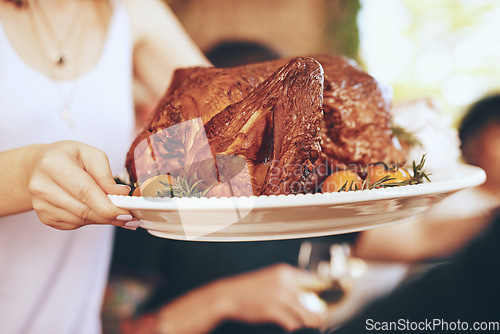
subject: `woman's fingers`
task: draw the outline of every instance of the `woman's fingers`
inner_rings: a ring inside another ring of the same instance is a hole
[[[100,216],[94,212],[86,205],[67,192],[57,184],[46,179],[41,179],[34,183],[30,184],[30,189],[33,195],[32,200],[33,209],[37,212],[39,216],[46,217],[50,217],[51,220],[54,220],[57,214],[61,214],[64,210],[73,217],[76,217],[76,221],[72,219],[71,223],[81,225],[96,224],[107,224],[111,223],[113,219],[107,219]],[[64,215],[61,219],[68,219],[69,215]]]
[[[60,229],[72,229],[91,224],[111,224],[116,226],[123,227],[128,223],[133,227],[137,227],[137,223],[132,224],[128,222],[135,220],[132,216],[128,214],[122,215],[115,217],[111,220],[103,218],[95,214],[87,207],[59,188],[48,190],[56,196],[52,197],[54,201],[50,203],[40,198],[33,198],[33,206],[39,217],[42,222],[52,227]],[[62,223],[69,223],[63,227],[56,227]],[[49,184],[47,187],[51,187]]]
[[[32,204],[44,223],[69,229],[75,224],[79,226],[91,224],[110,224],[122,226],[132,218],[127,210],[121,209],[112,204],[111,200],[107,196],[105,192],[124,195],[128,194],[130,188],[116,185],[112,176],[108,160],[103,152],[90,146],[75,142],[61,142],[48,146],[35,166],[30,180],[29,187],[32,197]],[[61,221],[70,225],[61,225]],[[65,210],[69,215],[63,214]]]
[[[40,202],[38,206],[40,209],[36,211],[39,218],[43,223],[53,228],[64,230],[73,230],[81,227],[86,225],[95,224],[101,224],[103,223],[88,220],[83,222],[81,217],[73,214],[65,209],[58,208],[49,203]],[[129,221],[113,220],[110,224],[121,227],[130,228],[125,225],[127,224],[130,225]],[[136,229],[136,227],[132,227],[129,229]],[[135,222],[131,225],[135,225]]]
[[[61,163],[62,171],[54,176],[54,181],[62,188],[83,204],[84,204],[93,211],[87,215],[94,213],[106,219],[111,220],[118,215],[123,214],[129,214],[126,210],[120,209],[114,206],[103,190],[91,176],[81,167],[67,160],[62,162]]]
[[[111,169],[109,163],[109,161],[105,153],[92,147],[84,144],[80,150],[84,170],[90,175],[97,184],[106,194],[127,195],[130,191],[130,187],[125,185],[117,185],[113,178]]]
[[[56,208],[56,209],[36,211],[40,221],[49,226],[61,230],[73,230],[78,228],[82,226],[81,224],[80,217],[73,215],[67,211]],[[43,204],[39,205],[43,207]]]

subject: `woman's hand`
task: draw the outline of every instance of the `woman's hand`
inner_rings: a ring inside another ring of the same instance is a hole
[[[26,186],[31,201],[31,205],[43,223],[54,228],[64,230],[76,229],[82,226],[92,224],[111,224],[123,227],[127,221],[131,221],[132,217],[128,211],[114,206],[106,194],[126,195],[130,190],[128,186],[117,185],[114,181],[107,157],[103,152],[89,145],[73,141],[63,141],[51,144],[31,146],[26,152],[29,158],[24,160],[23,166]]]
[[[130,189],[126,186],[117,185],[114,181],[107,157],[102,151],[82,143],[71,141],[64,141],[47,145],[38,151],[34,159],[31,176],[29,180],[28,188],[31,195],[32,206],[43,223],[52,227],[63,230],[74,229],[91,224],[110,224],[122,226],[129,220],[133,220],[129,212],[113,205],[106,194],[112,194],[127,195]]]
[[[303,307],[298,298],[300,277],[303,273],[298,269],[286,264],[278,264],[255,271],[219,280],[192,291],[184,295],[163,307],[157,314],[149,314],[134,320],[123,321],[121,330],[123,334],[136,334],[151,331],[155,327],[157,333],[167,333],[192,334],[209,332],[222,322],[228,320],[234,320],[242,322],[255,324],[274,323],[289,331],[305,327],[317,328],[322,326],[324,319],[318,314],[312,312]]]

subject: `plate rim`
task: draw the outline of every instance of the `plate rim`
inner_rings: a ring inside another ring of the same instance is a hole
[[[332,193],[251,196],[231,197],[191,198],[160,198],[118,195],[108,195],[113,204],[121,208],[134,210],[177,211],[181,206],[183,210],[198,211],[214,211],[234,209],[235,205],[240,208],[259,209],[265,209],[317,205],[342,205],[361,202],[367,202],[397,198],[431,195],[456,191],[482,184],[486,178],[485,172],[479,167],[467,164],[459,163],[448,172],[453,173],[451,177],[442,172],[437,174],[431,174],[431,181],[420,184],[395,187]]]

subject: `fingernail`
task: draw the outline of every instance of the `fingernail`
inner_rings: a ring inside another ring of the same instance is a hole
[[[116,220],[122,221],[126,221],[127,222],[132,220],[133,219],[132,215],[118,215],[116,218]]]
[[[129,221],[123,226],[129,227],[136,228],[140,226],[140,221]]]
[[[136,229],[137,231],[137,227],[132,227],[122,226],[122,228],[135,231]]]

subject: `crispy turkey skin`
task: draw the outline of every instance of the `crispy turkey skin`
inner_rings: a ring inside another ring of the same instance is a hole
[[[328,55],[277,60],[226,69],[196,67],[177,70],[168,90],[148,124],[135,140],[127,155],[126,166],[132,182],[141,182],[154,175],[188,170],[205,179],[204,186],[210,188],[206,196],[230,196],[247,195],[250,183],[253,195],[283,194],[316,192],[329,172],[345,165],[361,165],[381,161],[393,161],[398,155],[398,150],[394,145],[389,112],[391,102],[386,90],[352,60],[342,56]],[[221,186],[230,176],[234,179],[230,192]],[[226,157],[241,157],[232,162],[237,168],[228,167],[230,159]],[[248,173],[238,174],[243,169],[241,161],[245,162]],[[250,182],[238,181],[249,176]]]

